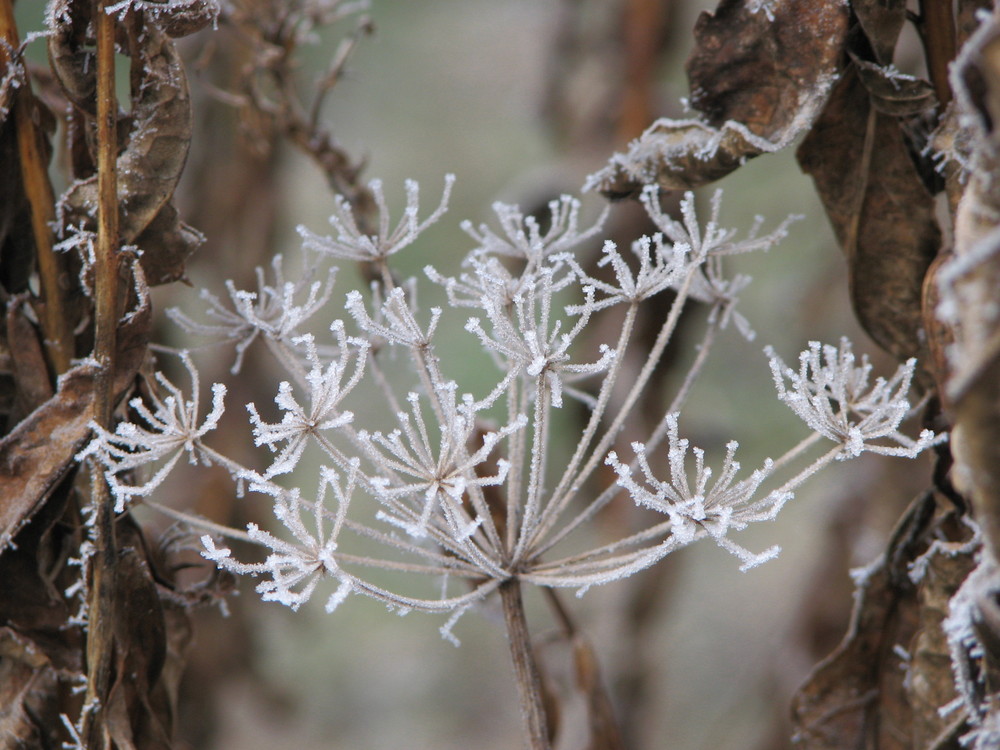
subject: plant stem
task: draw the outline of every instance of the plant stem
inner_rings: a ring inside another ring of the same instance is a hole
[[[96,31],[97,49],[98,219],[98,235],[95,263],[95,333],[94,356],[100,366],[95,391],[94,417],[98,424],[109,428],[113,406],[116,339],[119,303],[118,242],[118,212],[116,162],[116,129],[117,103],[115,95],[115,19],[104,11],[107,0],[96,0],[94,4],[94,24]],[[106,728],[105,710],[110,689],[115,622],[117,553],[112,502],[106,481],[98,464],[92,466],[93,503],[95,510],[93,537],[95,550],[92,560],[92,575],[88,607],[87,664],[88,678],[84,737],[90,750],[109,747],[111,743]]]
[[[949,79],[949,66],[956,56],[956,27],[952,0],[920,0],[920,35],[925,51],[926,62],[930,78],[938,99],[938,111],[942,112],[952,97]]]
[[[501,584],[499,588],[512,661],[516,678],[523,720],[527,736],[527,747],[531,750],[550,750],[551,746],[547,720],[542,698],[541,681],[529,636],[519,581],[513,577]]]
[[[30,207],[31,220],[38,270],[44,305],[40,316],[50,365],[56,376],[68,370],[73,351],[73,334],[64,304],[64,295],[58,280],[65,270],[63,260],[53,251],[51,223],[54,215],[54,195],[40,145],[35,100],[27,80],[15,94],[14,112],[22,181]],[[12,51],[18,49],[19,42],[11,0],[0,0],[0,35],[10,46],[9,51],[0,47],[0,59],[12,66],[16,63]]]

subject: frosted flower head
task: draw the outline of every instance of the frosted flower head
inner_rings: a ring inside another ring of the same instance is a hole
[[[140,396],[132,399],[129,404],[145,424],[121,421],[113,434],[94,422],[91,426],[96,435],[77,457],[78,461],[92,455],[104,465],[106,477],[116,500],[115,512],[122,512],[131,497],[150,495],[164,480],[182,455],[186,455],[192,464],[208,460],[202,455],[200,443],[203,437],[216,428],[224,410],[225,385],[217,383],[212,386],[212,408],[200,425],[199,375],[187,353],[181,353],[181,360],[191,376],[192,395],[189,399],[159,371],[155,375],[155,380],[168,395],[161,397],[155,393],[150,395],[152,410]],[[148,465],[162,462],[161,466],[145,484],[133,485],[128,480],[132,471]]]
[[[329,301],[336,277],[336,268],[329,269],[325,282],[314,280],[317,268],[311,263],[293,280],[286,279],[283,266],[283,257],[279,254],[272,259],[271,268],[274,281],[269,284],[264,269],[258,266],[255,270],[258,286],[257,291],[239,290],[231,280],[225,281],[229,298],[228,303],[204,289],[200,295],[209,305],[207,315],[213,322],[197,323],[177,307],[166,310],[168,316],[183,329],[189,333],[235,342],[237,355],[231,370],[235,374],[240,371],[246,350],[259,335],[274,341],[287,341],[294,337],[304,324]]]
[[[593,312],[620,303],[638,304],[668,288],[676,288],[688,272],[687,248],[680,244],[665,246],[662,235],[657,234],[652,237],[644,236],[631,245],[631,251],[638,261],[638,270],[634,273],[613,242],[607,241],[602,250],[602,259],[597,263],[599,267],[610,266],[615,276],[615,283],[609,283],[588,275],[572,256],[565,256],[565,260],[576,272],[579,278],[604,296],[593,304]],[[574,313],[582,310],[581,306],[570,306],[566,311]]]
[[[552,406],[561,407],[565,377],[594,374],[607,370],[615,354],[605,346],[601,348],[602,355],[598,361],[585,364],[571,363],[570,346],[588,323],[594,308],[594,287],[588,286],[583,288],[587,303],[573,309],[579,317],[568,331],[564,331],[563,321],[552,321],[553,296],[570,281],[571,276],[558,281],[553,268],[548,266],[540,269],[533,279],[526,282],[524,291],[514,299],[514,316],[496,300],[484,297],[482,303],[491,324],[491,333],[486,333],[479,318],[470,318],[465,328],[478,336],[484,348],[498,355],[502,366],[511,371],[522,372],[537,382],[550,395]]]
[[[443,522],[445,534],[467,537],[481,523],[493,524],[481,499],[481,488],[503,484],[509,467],[508,461],[498,460],[495,475],[481,470],[500,441],[525,426],[524,417],[518,417],[506,426],[494,431],[477,431],[476,410],[489,405],[475,402],[470,395],[457,400],[455,383],[449,382],[436,388],[431,409],[437,418],[438,435],[436,441],[426,419],[422,399],[415,393],[408,394],[409,411],[400,411],[396,416],[399,428],[387,433],[362,431],[358,434],[361,445],[374,464],[380,467],[382,476],[371,484],[383,508],[382,517],[417,537],[426,537],[431,522]],[[467,493],[475,495],[472,507],[465,507],[463,498]],[[479,446],[472,446],[474,436],[479,438]]]
[[[759,216],[743,240],[736,240],[737,232],[733,229],[724,229],[719,225],[722,191],[717,189],[710,200],[710,217],[707,223],[700,224],[697,217],[694,194],[690,191],[685,193],[680,205],[682,218],[679,222],[662,210],[659,201],[659,187],[652,185],[645,187],[640,196],[641,202],[647,213],[662,233],[676,245],[686,248],[693,263],[699,263],[710,255],[728,255],[741,254],[758,250],[767,250],[776,245],[787,236],[788,227],[795,221],[799,220],[801,216],[789,216],[773,231],[766,235],[758,236],[764,220]]]
[[[740,292],[748,286],[752,279],[744,274],[738,274],[729,279],[723,275],[722,260],[721,256],[709,256],[693,276],[689,291],[691,298],[712,306],[708,321],[710,325],[717,324],[720,329],[726,329],[731,321],[746,340],[751,341],[755,338],[755,334],[746,318],[736,308]]]
[[[295,341],[306,345],[308,358],[312,365],[305,379],[309,405],[304,407],[295,397],[292,385],[287,380],[280,384],[274,402],[283,413],[281,421],[274,424],[264,422],[253,403],[247,404],[256,444],[277,451],[279,445],[284,444],[265,474],[268,478],[292,471],[298,463],[309,439],[322,431],[336,429],[351,423],[354,414],[341,408],[342,401],[355,388],[362,378],[369,345],[367,341],[346,337],[342,323],[337,320],[331,328],[338,342],[339,356],[324,366],[315,349],[311,334]]]
[[[594,236],[599,232],[607,215],[607,208],[592,226],[582,232],[579,228],[580,201],[564,194],[559,199],[549,202],[548,207],[550,215],[548,230],[543,233],[537,219],[532,216],[525,216],[518,206],[497,202],[492,205],[501,227],[501,234],[497,234],[484,223],[476,229],[468,220],[462,224],[463,230],[479,243],[469,256],[492,255],[509,257],[537,264],[551,255],[568,251]]]
[[[687,439],[680,438],[678,432],[678,414],[672,413],[666,417],[668,446],[667,461],[669,479],[658,479],[649,462],[646,446],[641,443],[633,443],[642,484],[633,479],[633,469],[620,461],[613,451],[606,460],[618,476],[618,485],[627,490],[637,504],[668,515],[671,523],[670,547],[682,547],[706,535],[742,561],[741,569],[748,569],[774,557],[780,551],[775,547],[757,555],[728,539],[729,532],[743,530],[751,523],[773,519],[784,504],[791,496],[791,492],[775,491],[760,499],[755,498],[758,488],[771,472],[773,464],[769,458],[763,466],[744,479],[736,480],[741,467],[735,459],[737,442],[728,442],[722,468],[713,482],[713,470],[705,464],[704,450],[690,447]],[[694,458],[694,472],[690,479],[687,464],[689,449]]]
[[[256,588],[264,601],[276,601],[295,610],[309,600],[319,582],[328,575],[340,580],[340,588],[328,599],[327,610],[332,611],[353,589],[353,578],[341,569],[336,556],[338,539],[356,483],[357,465],[353,464],[349,469],[346,485],[342,483],[338,473],[324,468],[316,501],[304,502],[298,490],[286,490],[260,477],[251,474],[245,477],[249,482],[250,490],[272,496],[275,517],[291,535],[293,541],[282,540],[252,523],[247,525],[247,537],[271,551],[262,563],[243,563],[233,559],[230,548],[217,548],[211,536],[206,535],[201,538],[205,549],[202,554],[221,568],[237,574],[267,576]],[[338,509],[332,514],[325,506],[327,491],[332,490]],[[327,515],[333,516],[329,529]]]
[[[398,345],[416,349],[425,349],[431,344],[442,312],[440,308],[431,308],[431,316],[426,328],[421,326],[406,294],[402,287],[394,287],[378,308],[376,316],[369,315],[363,296],[357,291],[352,291],[347,296],[345,308],[355,321],[359,329],[392,345]]]
[[[899,426],[910,413],[910,405],[907,397],[916,364],[915,358],[900,366],[889,381],[879,377],[870,385],[871,365],[865,355],[858,365],[850,343],[845,337],[838,347],[811,342],[808,349],[799,354],[800,366],[798,373],[786,366],[770,347],[766,349],[779,398],[784,402],[813,430],[844,446],[841,458],[855,457],[865,451],[887,455],[913,457],[945,437],[924,429],[916,441],[899,432]]]
[[[438,221],[446,211],[455,177],[450,174],[445,177],[444,191],[438,207],[423,221],[419,221],[419,185],[413,180],[406,180],[406,207],[402,217],[394,228],[390,228],[389,212],[381,181],[376,179],[369,184],[377,206],[379,218],[377,234],[367,234],[359,228],[348,201],[341,196],[335,196],[335,213],[329,217],[329,222],[336,232],[336,237],[318,235],[302,225],[298,227],[304,247],[336,258],[364,262],[383,262],[389,257],[413,243],[422,232]]]

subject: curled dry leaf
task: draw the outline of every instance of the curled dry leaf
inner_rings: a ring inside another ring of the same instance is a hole
[[[75,456],[89,437],[91,420],[93,416],[94,391],[98,368],[89,362],[73,368],[59,378],[56,393],[24,419],[0,441],[0,497],[7,499],[0,506],[0,554],[7,547],[17,532],[44,503],[54,489],[75,465]],[[120,395],[128,387],[145,358],[151,323],[151,308],[141,272],[136,272],[139,305],[119,325],[114,391]]]
[[[935,214],[935,203],[912,159],[898,119],[878,112],[856,68],[851,66],[837,84],[823,112],[797,153],[800,165],[813,179],[839,242],[847,255],[851,296],[856,315],[867,332],[882,347],[902,361],[917,355],[923,361],[926,345],[923,332],[922,293],[925,275],[942,242]],[[930,383],[926,372],[920,381],[926,386]]]
[[[608,166],[591,177],[588,185],[613,198],[637,195],[643,183],[657,182],[666,189],[687,189],[716,180],[757,155],[781,148],[810,126],[824,104],[836,76],[837,67],[848,26],[848,7],[840,2],[816,3],[805,0],[777,0],[756,4],[742,0],[723,0],[714,14],[702,13],[695,28],[696,46],[687,64],[692,107],[703,115],[697,120],[659,120],[631,145],[628,153],[614,156]]]
[[[58,681],[55,672],[44,656],[33,645],[30,641],[9,627],[0,627],[0,735],[6,748],[38,748],[55,746],[56,734],[53,730],[59,724],[57,696]]]
[[[924,562],[922,579],[918,588],[919,630],[909,649],[909,678],[907,688],[913,715],[912,733],[915,749],[933,748],[936,739],[949,734],[957,722],[961,722],[961,712],[941,712],[942,708],[952,703],[957,696],[948,641],[942,626],[949,613],[949,602],[975,565],[973,550],[960,533],[953,542],[939,540]]]
[[[116,660],[115,681],[108,694],[107,720],[109,732],[116,746],[124,750],[171,750],[172,702],[159,684],[167,656],[167,628],[159,596],[148,566],[135,547],[125,546],[120,550],[116,574],[117,602],[122,609],[113,616]]]
[[[181,222],[170,202],[188,156],[192,132],[191,104],[186,74],[174,43],[160,25],[171,18],[165,12],[144,18],[138,13],[128,27],[129,52],[132,56],[133,82],[131,108],[131,127],[117,161],[120,239],[123,244],[137,244],[141,251],[140,260],[150,284],[166,283],[183,277],[183,261],[204,241],[199,232]],[[94,67],[90,53],[85,51],[76,26],[57,10],[52,15],[58,24],[47,40],[53,69],[71,102],[84,112],[93,107]],[[64,227],[79,222],[91,223],[97,207],[97,174],[76,180],[59,199]],[[200,18],[189,24],[179,22],[175,32],[199,27]],[[60,0],[58,4],[65,7],[70,0]]]
[[[794,747],[810,750],[840,750],[844,748],[871,747],[904,750],[930,750],[939,738],[949,733],[956,718],[952,713],[942,718],[939,710],[953,700],[956,695],[947,642],[941,626],[951,597],[975,565],[974,545],[968,545],[968,529],[948,515],[934,517],[935,500],[928,492],[913,504],[901,521],[884,556],[859,574],[850,629],[838,648],[816,667],[792,700]],[[922,574],[915,584],[908,575],[917,560]]]
[[[11,422],[15,422],[53,396],[44,355],[38,333],[35,327],[25,314],[24,303],[27,298],[13,298],[8,302],[6,318],[6,338],[11,360],[15,391],[13,409],[8,417]]]
[[[926,81],[911,76],[903,75],[886,67],[852,56],[852,60],[861,83],[869,93],[872,106],[880,113],[902,117],[915,115],[935,107],[937,102],[933,87]]]

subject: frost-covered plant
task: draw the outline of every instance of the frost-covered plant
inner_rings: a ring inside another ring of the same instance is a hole
[[[415,284],[398,284],[390,260],[444,214],[453,179],[448,177],[439,207],[420,221],[417,185],[408,182],[405,216],[392,228],[382,187],[370,186],[380,213],[376,235],[364,235],[346,200],[337,201],[331,238],[301,228],[309,272],[289,282],[280,258],[272,263],[273,283],[259,270],[257,291],[242,291],[229,282],[227,300],[204,292],[211,323],[199,323],[175,310],[173,317],[186,331],[236,344],[235,373],[249,344],[260,338],[290,377],[276,387],[274,422],[254,402],[246,405],[253,440],[272,457],[262,472],[240,465],[214,450],[207,439],[222,414],[224,387],[215,385],[211,412],[200,421],[196,393],[187,399],[161,375],[157,380],[168,395],[132,403],[141,423],[121,423],[114,433],[101,429],[85,452],[100,457],[120,505],[151,493],[182,456],[226,467],[240,486],[270,502],[277,522],[273,529],[225,530],[167,510],[214,532],[203,537],[204,555],[229,572],[256,576],[261,597],[298,609],[327,579],[335,584],[326,606],[331,612],[353,593],[375,598],[398,610],[450,613],[441,631],[447,638],[460,615],[498,590],[510,623],[521,617],[519,585],[587,589],[634,574],[698,539],[709,538],[749,568],[777,554],[777,546],[755,554],[730,537],[751,523],[773,519],[800,484],[823,465],[867,452],[913,456],[938,439],[928,432],[913,441],[898,430],[911,407],[905,398],[914,367],[911,361],[889,379],[869,384],[870,364],[856,363],[848,342],[836,348],[811,344],[796,374],[769,351],[779,395],[814,432],[783,455],[744,473],[731,441],[716,472],[705,452],[682,438],[678,413],[718,331],[732,322],[749,339],[749,323],[735,310],[736,294],[749,279],[723,275],[723,257],[773,246],[786,235],[788,222],[761,236],[758,222],[746,238],[719,226],[720,193],[712,199],[709,221],[698,222],[692,193],[683,197],[679,221],[662,211],[655,188],[642,192],[642,203],[660,232],[637,240],[625,251],[606,241],[598,264],[611,274],[588,271],[583,245],[599,233],[601,221],[581,230],[579,201],[567,196],[551,203],[548,229],[513,205],[494,205],[500,229],[462,225],[475,242],[456,276],[428,266],[426,276],[445,291],[446,306],[423,311],[416,305]],[[688,303],[707,305],[706,332],[692,370],[652,434],[623,458],[611,448],[638,405]],[[371,294],[349,290],[341,317],[331,313],[335,268],[317,282],[317,257],[373,263],[378,280]],[[649,526],[617,539],[594,542],[588,522],[616,497],[657,512]],[[650,350],[641,352],[634,338],[641,306],[658,295],[670,295],[669,311]],[[560,453],[568,438],[553,434],[554,414],[569,398],[581,400],[589,410],[566,458]],[[617,335],[588,356],[577,342],[612,307],[623,311]],[[243,562],[217,540],[220,535],[251,541],[268,551],[262,562]],[[456,317],[469,335],[460,356],[439,340],[444,321]],[[644,363],[621,399],[611,399],[627,356],[639,356]],[[469,387],[455,368],[476,357],[473,367],[493,373],[484,386]],[[598,469],[607,464],[616,478],[606,487],[598,483]],[[530,662],[530,651],[511,639],[515,661]],[[809,448],[826,437],[833,445],[809,460]],[[138,482],[135,470],[152,465],[152,479]],[[197,373],[188,355],[183,356],[197,391]],[[541,700],[522,684],[523,703]],[[325,343],[314,333],[317,323],[331,334]],[[383,417],[371,414],[373,402],[387,408]]]

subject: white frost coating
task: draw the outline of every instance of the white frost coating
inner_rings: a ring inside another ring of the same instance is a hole
[[[623,178],[628,182],[654,184],[659,180],[676,181],[675,188],[704,183],[709,180],[696,175],[688,175],[679,161],[692,158],[706,163],[723,158],[734,168],[748,158],[764,153],[773,153],[789,145],[816,120],[837,77],[835,73],[820,75],[812,89],[800,91],[797,104],[791,105],[794,112],[792,120],[776,134],[769,138],[753,132],[741,122],[730,119],[717,128],[699,119],[677,120],[662,118],[653,123],[639,138],[631,142],[626,153],[613,155],[606,167],[589,176],[583,186],[584,192],[603,188]],[[759,0],[756,5],[768,15],[773,3]],[[697,101],[697,91],[692,91],[692,100]]]
[[[713,472],[705,463],[704,451],[699,448],[690,448],[694,458],[693,484],[689,479],[686,465],[689,448],[688,440],[679,438],[677,413],[666,416],[668,447],[666,464],[669,469],[669,479],[662,480],[656,477],[650,464],[645,445],[637,442],[632,444],[644,484],[634,481],[632,469],[620,461],[614,452],[609,454],[606,463],[614,469],[618,477],[617,483],[628,492],[636,504],[665,514],[670,520],[670,550],[685,546],[703,536],[707,536],[741,560],[741,570],[746,570],[774,557],[780,552],[777,546],[756,555],[728,538],[729,532],[744,530],[750,523],[772,520],[793,494],[784,489],[769,493],[760,499],[755,498],[757,491],[773,470],[773,462],[769,459],[747,478],[736,481],[741,466],[735,459],[737,444],[734,440],[726,446],[726,455],[718,477],[710,484]]]
[[[245,352],[259,336],[277,344],[290,342],[313,316],[326,305],[330,299],[337,272],[336,268],[328,269],[325,281],[313,280],[318,271],[314,258],[309,259],[304,269],[297,273],[294,280],[287,279],[284,269],[284,257],[279,253],[271,260],[271,271],[274,281],[269,283],[264,269],[258,266],[255,270],[258,288],[254,291],[238,289],[232,280],[225,281],[229,300],[224,301],[207,290],[201,290],[201,298],[209,305],[206,314],[211,322],[203,323],[195,321],[178,307],[167,309],[167,315],[186,332],[198,336],[210,338],[222,343],[236,342],[236,356],[230,372],[237,374],[242,367]]]

